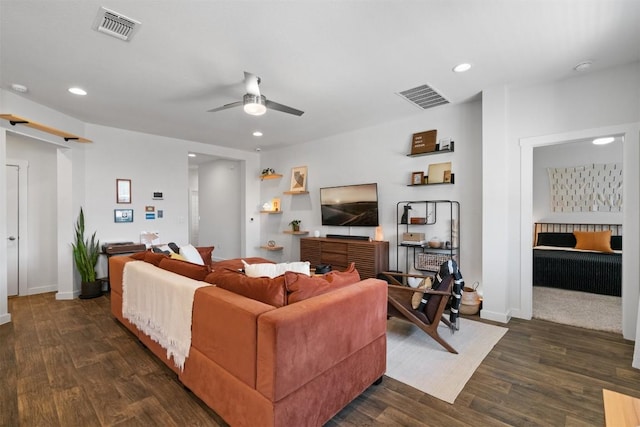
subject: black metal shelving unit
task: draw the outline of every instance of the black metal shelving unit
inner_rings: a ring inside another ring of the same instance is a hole
[[[422,200],[420,201],[399,201],[396,206],[396,270],[408,273],[411,267],[426,274],[435,274],[443,262],[453,258],[460,265],[460,202],[450,200]],[[442,247],[433,247],[428,244],[435,232],[441,234],[444,238],[440,240]],[[404,270],[400,269],[400,256],[403,252],[405,256]],[[418,232],[424,234],[424,240],[416,240],[419,236]],[[404,240],[405,233],[410,233],[410,241]]]

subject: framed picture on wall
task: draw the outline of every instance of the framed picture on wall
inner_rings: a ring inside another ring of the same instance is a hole
[[[307,167],[305,166],[298,167],[292,168],[291,182],[290,189],[291,192],[302,192],[306,191],[307,173]]]
[[[133,209],[115,209],[114,212],[114,222],[118,223],[133,222]]]
[[[420,185],[424,183],[424,172],[413,172],[412,175],[412,179],[411,184],[414,185]]]
[[[122,204],[126,204],[131,203],[131,179],[116,179],[117,203]]]

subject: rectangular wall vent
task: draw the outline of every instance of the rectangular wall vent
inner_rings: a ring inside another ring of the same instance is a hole
[[[450,102],[428,85],[425,84],[411,89],[400,92],[397,94],[420,108],[425,109],[449,103]]]
[[[130,41],[139,28],[140,22],[103,7],[101,7],[94,22],[93,28],[98,31],[125,41]]]

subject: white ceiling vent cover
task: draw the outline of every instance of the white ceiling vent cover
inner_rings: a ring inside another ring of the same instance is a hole
[[[95,20],[93,26],[95,30],[125,41],[130,41],[139,28],[141,24],[140,22],[103,7],[101,7]]]
[[[428,85],[425,84],[411,89],[400,92],[397,94],[399,95],[408,101],[422,109],[426,109],[440,105],[447,104],[450,102]]]

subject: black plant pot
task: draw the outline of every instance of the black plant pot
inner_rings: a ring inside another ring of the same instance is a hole
[[[96,281],[92,282],[81,282],[81,295],[78,297],[82,299],[87,299],[99,297],[103,295],[102,288],[102,281]]]

